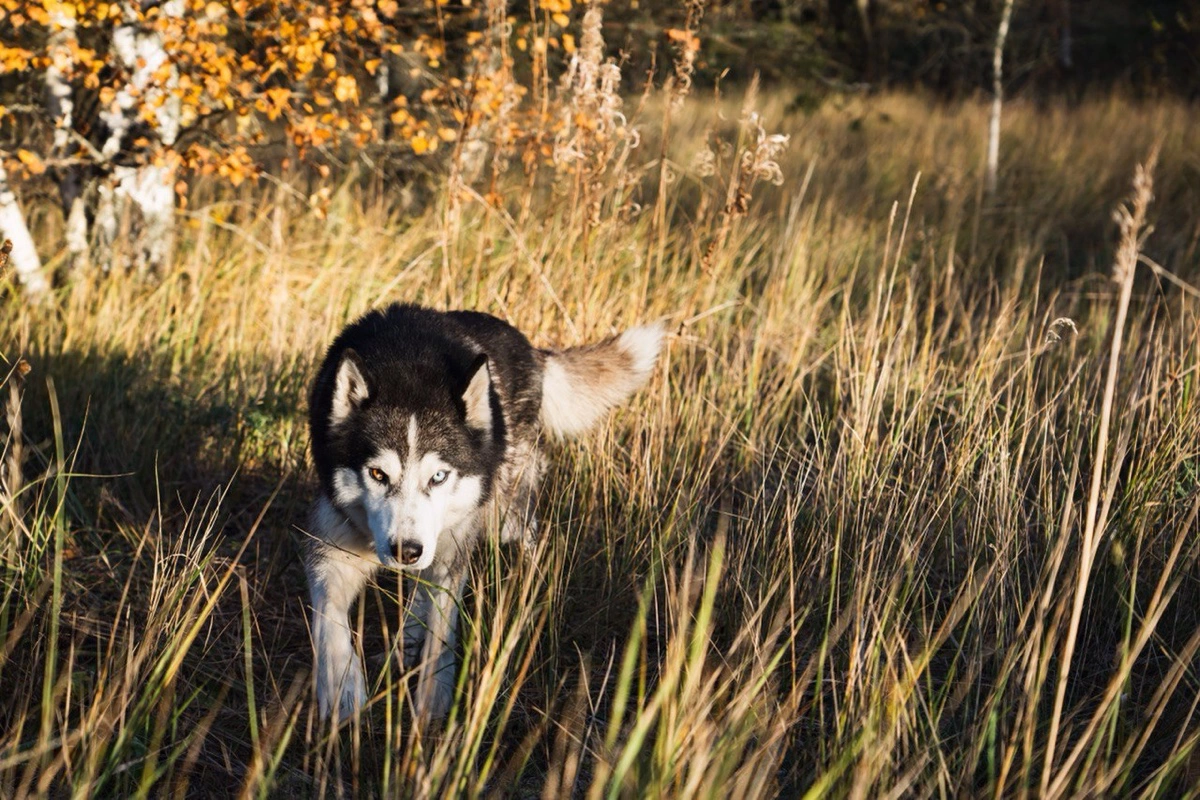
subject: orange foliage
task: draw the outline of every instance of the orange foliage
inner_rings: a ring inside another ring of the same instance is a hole
[[[528,55],[535,70],[545,69],[546,49],[574,52],[575,38],[560,31],[571,22],[572,0],[538,0],[539,21],[507,16],[505,3],[403,3],[391,0],[180,0],[149,4],[120,0],[0,0],[0,70],[39,86],[51,66],[69,82],[73,93],[95,98],[101,110],[141,124],[123,146],[123,158],[149,162],[166,150],[178,151],[178,163],[197,172],[220,175],[235,185],[255,174],[266,145],[284,141],[302,161],[328,148],[361,149],[387,141],[407,142],[407,150],[420,157],[461,140],[465,130],[489,126],[491,141],[510,148],[525,127],[514,115],[527,89],[515,85],[510,41],[519,48],[529,38],[537,45]],[[70,158],[97,158],[104,139],[99,127],[74,120],[76,144],[88,139],[93,147],[73,147]],[[64,153],[43,152],[40,158],[27,149],[19,161],[29,175]],[[163,137],[154,128],[168,111],[177,117],[180,136]],[[137,60],[132,63],[120,57],[122,39],[138,38]],[[147,61],[142,42],[159,44],[167,59]],[[531,127],[545,129],[545,115],[539,111]],[[0,104],[0,121],[8,125],[6,109]]]

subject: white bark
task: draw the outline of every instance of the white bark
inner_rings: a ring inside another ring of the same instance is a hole
[[[1000,129],[1003,97],[1003,56],[1005,43],[1009,30],[1014,0],[1005,0],[993,53],[993,100],[990,114],[988,136],[986,174],[986,186],[989,197],[995,194],[997,183]]]
[[[115,195],[114,186],[115,180],[104,180],[97,185],[97,202],[93,224],[94,236],[96,247],[98,253],[107,254],[116,240],[118,227],[118,211]],[[113,266],[111,258],[106,255],[100,258],[100,265],[103,270],[107,271]]]
[[[1062,0],[1061,7],[1060,35],[1059,40],[1059,60],[1062,67],[1069,70],[1073,67],[1073,56],[1072,51],[1073,47],[1071,23],[1070,0]]]
[[[75,105],[73,99],[74,88],[70,80],[74,64],[74,50],[78,46],[76,17],[72,14],[64,13],[62,6],[56,5],[50,17],[52,32],[48,41],[47,50],[50,63],[45,72],[46,108],[55,125],[53,137],[53,155],[57,158],[66,158],[77,152],[79,146],[72,138]],[[86,180],[82,165],[71,165],[63,168],[59,183],[59,188],[66,219],[66,239],[68,255],[68,270],[87,265],[89,260],[87,220],[83,196]]]
[[[139,270],[152,270],[167,266],[174,246],[174,191],[172,170],[155,164],[147,164],[139,167],[119,166],[114,169],[111,177],[98,186],[98,199],[93,226],[97,249],[102,252],[111,252],[121,234],[121,218],[134,207],[141,215],[141,227],[135,243],[134,267]],[[106,270],[112,266],[106,259],[102,265]]]
[[[138,270],[154,270],[162,268],[168,264],[174,245],[174,190],[173,171],[165,166],[151,163],[143,165],[126,176],[117,187],[118,194],[130,199],[141,212],[143,225],[135,265]]]
[[[121,151],[140,107],[147,106],[154,109],[153,128],[160,145],[170,147],[175,144],[181,129],[181,101],[169,91],[178,83],[177,71],[171,68],[164,83],[157,74],[169,60],[159,32],[138,27],[133,9],[126,5],[126,23],[114,32],[112,46],[120,62],[129,73],[129,81],[117,94],[114,104],[100,115],[111,132],[102,149],[103,158],[112,159]],[[173,248],[174,230],[174,171],[163,164],[149,163],[136,168],[116,168],[108,185],[101,187],[96,223],[99,240],[108,245],[115,240],[118,217],[127,211],[130,202],[137,207],[142,219],[136,263],[137,269],[157,269],[166,266]],[[164,17],[180,17],[185,9],[182,0],[170,0],[160,8]]]
[[[10,257],[10,262],[25,290],[28,294],[35,297],[44,295],[50,288],[23,213],[9,184],[7,174],[0,161],[0,235],[12,241],[13,247]]]
[[[67,212],[65,235],[72,268],[86,268],[90,263],[88,221],[86,211],[86,204],[83,196],[81,192],[72,197]]]
[[[69,78],[73,63],[73,47],[76,42],[76,24],[74,16],[63,12],[61,7],[56,6],[50,17],[52,31],[47,44],[47,52],[50,62],[45,73],[45,81],[47,96],[47,109],[55,124],[53,139],[54,155],[60,157],[66,155],[69,149],[74,107],[72,87]]]
[[[172,68],[165,84],[156,84],[157,72],[169,59],[158,32],[141,28],[137,23],[137,16],[131,5],[125,4],[125,22],[114,30],[111,46],[120,63],[129,74],[129,80],[116,95],[113,105],[101,112],[101,118],[109,128],[110,134],[100,151],[109,160],[119,153],[140,106],[147,105],[154,109],[154,128],[161,142],[169,147],[174,144],[180,131],[180,99],[167,93],[178,81],[177,72]],[[161,7],[163,17],[180,17],[184,7],[182,0],[170,0]]]
[[[867,75],[867,81],[874,82],[879,78],[876,68],[875,53],[875,47],[873,37],[873,27],[871,23],[871,0],[856,0],[856,6],[860,19],[866,51]]]

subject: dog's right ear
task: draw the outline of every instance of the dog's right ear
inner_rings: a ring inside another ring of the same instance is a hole
[[[335,380],[331,414],[331,422],[336,425],[344,420],[367,400],[370,394],[367,382],[359,366],[360,358],[353,349],[346,349],[342,355]]]

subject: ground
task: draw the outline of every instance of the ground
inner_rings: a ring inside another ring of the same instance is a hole
[[[0,793],[352,795],[665,796],[1104,794],[1175,796],[1197,789],[1198,576],[1200,281],[1199,117],[1193,106],[1116,97],[1006,108],[999,193],[981,188],[986,106],[902,94],[832,98],[807,111],[774,93],[756,98],[765,133],[791,136],[782,156],[759,150],[755,128],[738,129],[741,99],[691,102],[673,113],[668,148],[657,141],[663,107],[642,110],[640,147],[589,188],[567,178],[529,193],[515,180],[501,208],[440,194],[420,216],[392,213],[391,197],[348,177],[323,218],[274,190],[197,188],[182,214],[175,265],[162,275],[80,275],[38,307],[4,285],[0,353],[33,369],[6,379],[5,463],[19,463],[24,490],[0,497],[4,590],[0,616]],[[533,557],[503,546],[478,554],[467,594],[460,692],[450,721],[424,732],[410,724],[405,683],[386,653],[397,632],[396,582],[386,580],[360,604],[359,621],[377,700],[358,726],[332,732],[315,718],[300,550],[313,479],[306,457],[306,390],[326,343],[358,312],[396,299],[502,315],[543,345],[583,343],[639,322],[664,319],[672,332],[659,371],[633,403],[581,442],[555,444],[540,506],[542,545]],[[1152,202],[1123,322],[1114,212],[1158,143]],[[753,162],[778,160],[783,184],[740,179],[741,146]],[[32,215],[42,241],[61,241],[53,210]],[[719,139],[713,176],[696,156]]]

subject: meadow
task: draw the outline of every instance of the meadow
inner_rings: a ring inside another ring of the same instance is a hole
[[[1071,104],[1008,103],[998,193],[982,188],[987,105],[900,94],[830,96],[817,109],[793,109],[785,91],[744,97],[626,100],[638,147],[617,148],[591,176],[529,186],[517,173],[490,198],[449,178],[415,211],[369,174],[348,172],[317,211],[300,183],[195,186],[180,214],[174,265],[160,275],[81,274],[38,305],[0,282],[0,439],[6,487],[0,502],[0,796],[943,797],[1182,797],[1200,794],[1200,402],[1200,110],[1179,101],[1100,96]],[[342,325],[369,308],[397,300],[484,310],[509,320],[542,346],[579,344],[646,320],[665,319],[671,333],[659,371],[637,399],[583,441],[556,443],[540,502],[542,539],[533,555],[495,544],[475,558],[464,606],[458,695],[449,719],[424,729],[411,723],[409,686],[394,658],[402,583],[386,575],[356,609],[374,699],[363,717],[335,731],[316,718],[300,550],[315,481],[307,460],[306,391],[324,347]],[[30,210],[40,242],[62,241],[59,212],[46,202]]]

